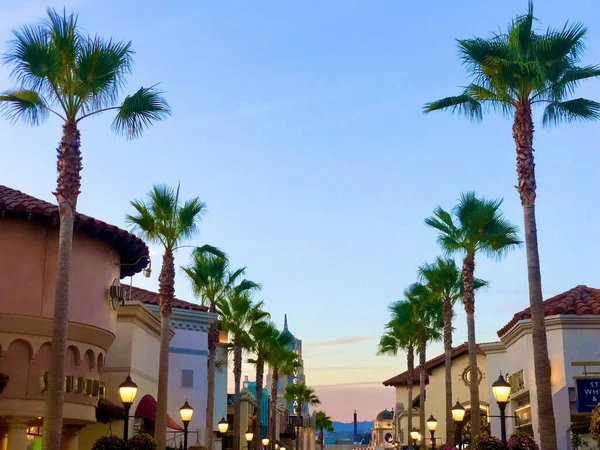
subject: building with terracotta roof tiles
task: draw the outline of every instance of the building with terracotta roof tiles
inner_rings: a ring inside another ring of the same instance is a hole
[[[570,449],[570,432],[577,433],[589,441],[590,412],[600,401],[600,303],[600,289],[580,285],[544,301],[544,312],[551,370],[551,379],[558,446],[560,450]],[[511,384],[511,394],[506,409],[508,435],[517,430],[528,433],[539,443],[536,388],[533,363],[533,351],[531,335],[531,312],[529,307],[514,314],[498,332],[499,341],[478,344],[480,409],[490,427],[492,435],[500,437],[499,408],[492,394],[492,385],[501,374]],[[441,439],[445,436],[445,417],[444,354],[426,362],[426,418],[431,414],[439,421],[435,435]],[[452,381],[453,397],[457,398],[467,411],[465,421],[469,421],[471,407],[468,385],[472,380],[468,370],[468,354],[466,343],[452,349]],[[382,383],[396,388],[396,414],[394,422],[394,439],[406,446],[408,432],[406,418],[408,373],[404,372]],[[421,403],[418,394],[418,368],[414,375],[413,426],[418,427],[418,416]]]
[[[70,290],[69,327],[65,384],[64,424],[62,450],[89,450],[96,439],[110,432],[122,436],[124,411],[119,396],[118,387],[129,374],[139,388],[131,409],[130,436],[136,428],[153,432],[156,409],[160,324],[157,293],[130,286],[123,279],[141,272],[150,263],[149,250],[145,243],[131,233],[79,212],[76,217]],[[57,205],[0,185],[0,328],[0,450],[38,449],[43,438],[43,411],[51,344],[59,223]],[[204,442],[206,400],[207,334],[208,326],[216,321],[216,316],[200,305],[176,299],[171,320],[168,420],[169,436],[174,445],[181,437],[180,408],[187,398],[195,411],[190,427],[191,443]],[[216,376],[215,425],[226,413],[226,375],[224,371]]]
[[[444,442],[446,433],[445,408],[445,362],[444,353],[427,361],[425,365],[426,401],[422,402],[419,393],[419,384],[420,370],[416,366],[413,376],[413,401],[409,404],[408,393],[409,372],[405,371],[383,382],[384,385],[394,387],[396,392],[396,405],[392,431],[394,440],[404,446],[410,446],[410,430],[408,424],[408,409],[412,407],[413,415],[412,426],[419,429],[419,414],[424,402],[425,414],[426,418],[432,415],[438,420],[436,432],[436,446]],[[469,420],[471,415],[470,390],[471,377],[469,367],[467,342],[452,349],[452,380],[453,398],[458,398],[467,410],[465,420]],[[479,347],[477,356],[479,373],[476,379],[479,385],[480,399],[479,411],[482,415],[486,415],[489,407],[486,358],[484,354]],[[426,430],[420,433],[430,441],[430,432]]]

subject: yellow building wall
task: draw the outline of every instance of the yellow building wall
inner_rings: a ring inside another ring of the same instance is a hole
[[[432,415],[439,422],[435,434],[436,438],[440,438],[444,444],[446,431],[445,412],[445,366],[441,365],[433,370],[429,377],[429,382],[426,386],[425,419]],[[462,381],[462,374],[468,366],[468,355],[466,354],[452,360],[452,391],[453,405],[458,400],[466,409],[470,410],[470,388]],[[485,405],[489,405],[489,396],[487,366],[485,355],[477,354],[478,369],[482,372],[483,378],[479,386],[480,402]],[[407,417],[402,417],[401,411],[399,416],[395,417],[396,439],[403,437],[402,444],[408,444],[407,425]],[[408,390],[406,386],[396,387],[396,404],[403,404],[405,409],[409,408],[408,397]],[[413,427],[419,429],[419,410],[413,410]],[[419,384],[418,378],[413,386],[413,400],[419,393]],[[430,446],[430,432],[425,429],[426,437]]]

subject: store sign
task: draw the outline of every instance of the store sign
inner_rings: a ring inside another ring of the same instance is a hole
[[[589,378],[585,379],[576,379],[577,405],[577,412],[592,412],[593,410],[600,401],[600,379],[596,378]]]
[[[70,393],[68,392],[94,397],[98,399],[103,399],[105,396],[105,383],[98,380],[86,379],[79,377],[68,375],[64,377],[64,392]],[[48,382],[49,372],[45,372],[42,378],[42,392],[46,392],[48,388]]]

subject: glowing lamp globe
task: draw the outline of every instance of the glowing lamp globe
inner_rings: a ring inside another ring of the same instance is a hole
[[[454,421],[457,422],[462,422],[464,418],[466,411],[464,407],[457,401],[453,408],[452,409],[452,416]]]
[[[228,430],[229,426],[229,424],[225,418],[223,417],[219,423],[218,421],[217,427],[218,425],[218,429],[221,434],[225,434]]]
[[[410,433],[411,439],[413,440],[417,440],[419,437],[419,432],[414,428],[413,428]]]
[[[136,384],[131,379],[130,375],[128,375],[125,381],[119,385],[119,392],[121,400],[123,404],[131,405],[133,402],[136,396],[138,388]]]
[[[502,374],[500,374],[498,380],[492,384],[492,389],[495,399],[498,404],[506,404],[509,399],[511,391],[511,387]]]
[[[266,437],[262,439],[262,443],[264,447],[267,447],[269,445],[270,439]]]
[[[190,422],[193,415],[194,410],[193,409],[189,404],[187,400],[184,404],[180,409],[180,414],[182,422],[187,423],[185,422],[189,423]]]
[[[431,431],[435,431],[437,427],[438,421],[432,416],[434,415],[430,415],[430,418],[428,418],[426,424],[427,424],[427,428]]]
[[[245,437],[247,441],[247,442],[251,442],[253,439],[254,435],[252,431],[249,431],[245,433]]]

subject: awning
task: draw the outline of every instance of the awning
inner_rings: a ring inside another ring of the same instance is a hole
[[[156,419],[156,405],[157,403],[153,396],[147,393],[140,401],[137,407],[134,416],[138,417],[153,421],[157,420]],[[167,414],[167,427],[176,430],[183,431],[183,428],[179,425]]]

